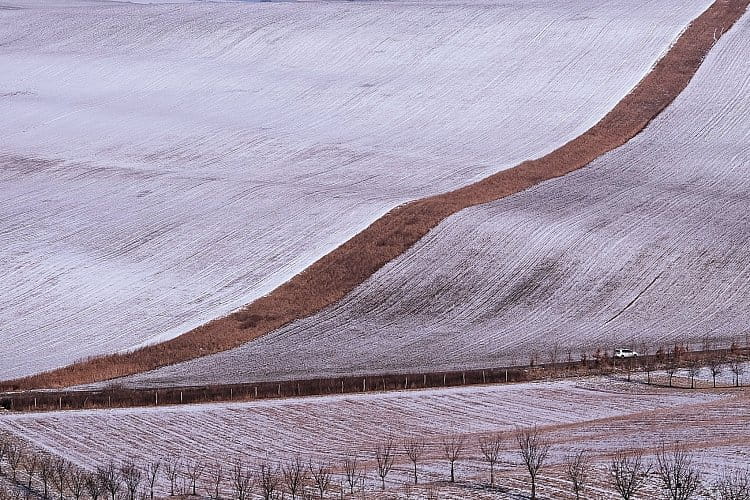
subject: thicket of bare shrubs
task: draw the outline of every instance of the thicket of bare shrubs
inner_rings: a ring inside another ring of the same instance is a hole
[[[281,464],[268,458],[260,463],[215,463],[210,467],[202,460],[184,460],[175,455],[140,465],[130,461],[111,461],[88,471],[25,444],[9,434],[0,432],[0,500],[41,499],[141,500],[154,499],[156,482],[166,485],[168,496],[236,500],[261,498],[265,500],[354,498],[366,496],[366,478],[370,477],[372,489],[382,491],[389,488],[386,478],[396,462],[405,463],[409,476],[418,477],[420,460],[424,458],[426,443],[420,439],[412,438],[405,440],[401,451],[392,438],[374,448],[369,462],[354,456],[346,457],[340,466],[326,462],[305,461],[298,456]],[[608,486],[622,500],[640,497],[648,490],[648,497],[669,500],[688,500],[708,493],[719,500],[750,500],[750,469],[730,469],[710,484],[689,452],[679,444],[668,446],[662,442],[653,460],[648,461],[641,451],[620,451],[611,456],[606,467],[594,465],[607,457],[594,457],[582,449],[569,456],[555,470],[555,488],[563,478],[575,499],[590,498],[594,491]],[[512,437],[502,433],[486,436],[472,447],[458,433],[435,444],[432,460],[441,459],[446,465],[444,480],[420,486],[421,496],[438,500],[442,487],[453,484],[490,491],[510,491],[497,476],[497,465],[501,464],[504,473],[523,466],[528,482],[528,498],[536,499],[539,485],[550,479],[539,474],[547,467],[551,444],[536,427],[517,429]],[[466,480],[457,481],[455,465],[466,456],[486,462],[490,481],[471,484]],[[411,477],[401,487],[410,499],[417,487]],[[508,460],[508,452],[515,458]]]

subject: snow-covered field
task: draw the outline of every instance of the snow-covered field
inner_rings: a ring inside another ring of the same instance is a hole
[[[175,335],[232,310],[273,289],[399,203],[452,188],[549,151],[588,129],[637,83],[691,19],[697,16],[710,1],[620,0],[605,3],[558,0],[551,2],[336,2],[137,5],[124,3],[5,0],[0,11],[0,298],[0,380],[48,369],[87,355],[110,352]]]
[[[135,384],[188,384],[349,373],[478,367],[528,362],[533,350],[543,362],[556,345],[561,357],[570,351],[575,358],[583,349],[626,347],[654,349],[679,342],[700,344],[706,336],[719,343],[746,342],[750,312],[750,171],[750,67],[746,63],[750,48],[750,14],[746,14],[714,48],[688,87],[669,108],[633,140],[581,170],[496,202],[466,210],[446,220],[405,254],[384,267],[340,303],[323,312],[230,351],[132,377]]]
[[[425,439],[428,451],[420,470],[424,481],[446,480],[447,467],[442,456],[442,441],[448,435],[463,435],[467,446],[458,464],[458,479],[475,485],[486,480],[486,467],[481,463],[477,440],[491,432],[504,431],[512,434],[518,426],[537,425],[553,444],[545,480],[550,488],[561,487],[559,465],[568,454],[585,448],[599,467],[605,466],[612,452],[626,448],[638,448],[651,454],[660,443],[689,442],[692,449],[700,450],[700,463],[732,465],[748,458],[750,451],[750,409],[746,392],[733,390],[716,392],[665,389],[598,378],[580,380],[359,395],[345,395],[243,403],[26,414],[0,416],[0,429],[10,430],[40,447],[89,468],[113,458],[118,461],[132,459],[138,464],[177,453],[187,462],[201,460],[212,465],[218,461],[230,466],[238,459],[251,463],[285,460],[298,455],[307,460],[329,462],[338,469],[346,457],[357,454],[368,469],[368,488],[375,488],[374,448],[392,436],[398,444],[397,466],[389,478],[389,488],[396,488],[409,480],[409,463],[401,449],[402,438],[416,437]],[[501,473],[502,483],[522,490],[523,474],[511,434],[503,445]],[[167,485],[163,477],[159,484],[163,492]]]

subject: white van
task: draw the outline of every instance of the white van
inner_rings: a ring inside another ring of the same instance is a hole
[[[615,349],[614,353],[614,357],[617,358],[635,358],[639,356],[640,355],[636,352],[630,349]]]

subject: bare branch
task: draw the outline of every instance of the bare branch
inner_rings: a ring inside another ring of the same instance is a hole
[[[686,500],[694,496],[701,484],[701,474],[688,453],[678,445],[670,452],[667,451],[665,446],[662,442],[661,448],[657,456],[657,468],[656,472],[662,483],[662,486],[667,496],[671,500]]]
[[[750,468],[743,470],[738,470],[727,472],[714,484],[714,489],[717,494],[719,500],[750,500]]]
[[[330,466],[322,464],[318,464],[314,467],[310,462],[309,469],[319,493],[319,498],[322,500],[326,492],[330,485],[332,475]]]
[[[571,483],[572,488],[577,500],[580,500],[588,481],[589,472],[591,467],[590,462],[585,452],[581,449],[577,454],[570,456],[566,459],[566,474],[567,478]]]
[[[531,500],[536,499],[536,486],[538,473],[543,466],[549,452],[550,444],[541,437],[536,426],[536,427],[519,430],[516,437],[522,459],[529,473],[531,481]]]
[[[394,448],[394,444],[392,439],[390,439],[384,444],[378,445],[376,451],[376,458],[378,470],[378,474],[381,479],[381,489],[385,490],[385,478],[393,466],[393,462],[395,457]]]
[[[455,463],[463,452],[464,446],[464,441],[463,436],[457,434],[453,434],[443,439],[443,449],[445,458],[450,462],[450,481],[455,483]]]
[[[344,462],[344,470],[347,483],[349,487],[349,494],[353,496],[355,487],[359,484],[360,476],[359,470],[359,465],[357,455],[347,457]]]
[[[494,488],[495,481],[495,477],[494,473],[495,467],[499,459],[505,437],[503,433],[497,433],[487,437],[481,438],[479,443],[480,449],[484,459],[490,466],[490,483]]]
[[[610,472],[612,476],[616,490],[624,500],[629,500],[642,488],[646,481],[651,468],[644,463],[643,456],[641,452],[630,454],[620,451],[613,458],[610,464]]]
[[[287,487],[292,496],[292,500],[296,500],[297,495],[300,491],[304,477],[304,467],[299,456],[297,456],[286,465],[283,469],[284,480]]]
[[[415,437],[406,440],[403,445],[405,453],[413,465],[413,471],[414,485],[418,484],[418,462],[423,454],[425,447],[424,440]]]

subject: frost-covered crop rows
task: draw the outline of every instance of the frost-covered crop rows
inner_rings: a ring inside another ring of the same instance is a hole
[[[535,350],[541,362],[556,348],[562,354],[630,346],[640,350],[644,341],[652,350],[676,342],[701,342],[706,336],[723,342],[745,341],[750,317],[750,159],[750,80],[750,15],[746,14],[713,49],[689,86],[665,112],[632,141],[581,170],[497,202],[466,210],[446,220],[404,255],[390,263],[336,306],[236,349],[132,378],[135,383],[196,383],[382,371],[386,372],[527,363]]]
[[[119,3],[9,0],[0,12],[0,336],[0,379],[47,369],[89,354],[108,352],[175,335],[264,294],[335,247],[395,205],[414,198],[449,189],[549,151],[589,128],[637,83],[691,19],[710,1],[652,0],[600,2],[390,2],[342,3],[338,2],[136,5]]]
[[[0,427],[24,437],[35,445],[86,467],[110,460],[133,460],[142,465],[147,461],[177,453],[187,461],[199,459],[213,465],[217,460],[231,466],[237,458],[250,463],[284,460],[298,454],[313,461],[329,461],[338,468],[346,456],[357,454],[370,468],[370,480],[374,481],[373,453],[376,446],[391,437],[397,440],[410,436],[424,438],[428,446],[423,466],[424,474],[437,480],[446,477],[440,444],[447,435],[464,434],[467,448],[459,464],[460,475],[484,475],[476,440],[489,432],[504,431],[513,432],[518,425],[538,425],[553,443],[551,463],[558,463],[569,453],[582,447],[590,451],[597,462],[606,462],[609,453],[626,447],[651,448],[663,440],[670,442],[694,435],[692,440],[723,453],[731,441],[735,453],[747,453],[750,424],[746,395],[739,391],[716,393],[660,389],[639,384],[627,385],[602,378],[584,380],[581,385],[568,381],[357,395],[347,395],[244,403],[107,410],[76,411],[0,416]],[[393,485],[408,480],[408,462],[399,448],[397,466],[391,480]],[[518,460],[512,439],[507,439],[503,454],[504,468]],[[681,425],[673,425],[679,414]]]

